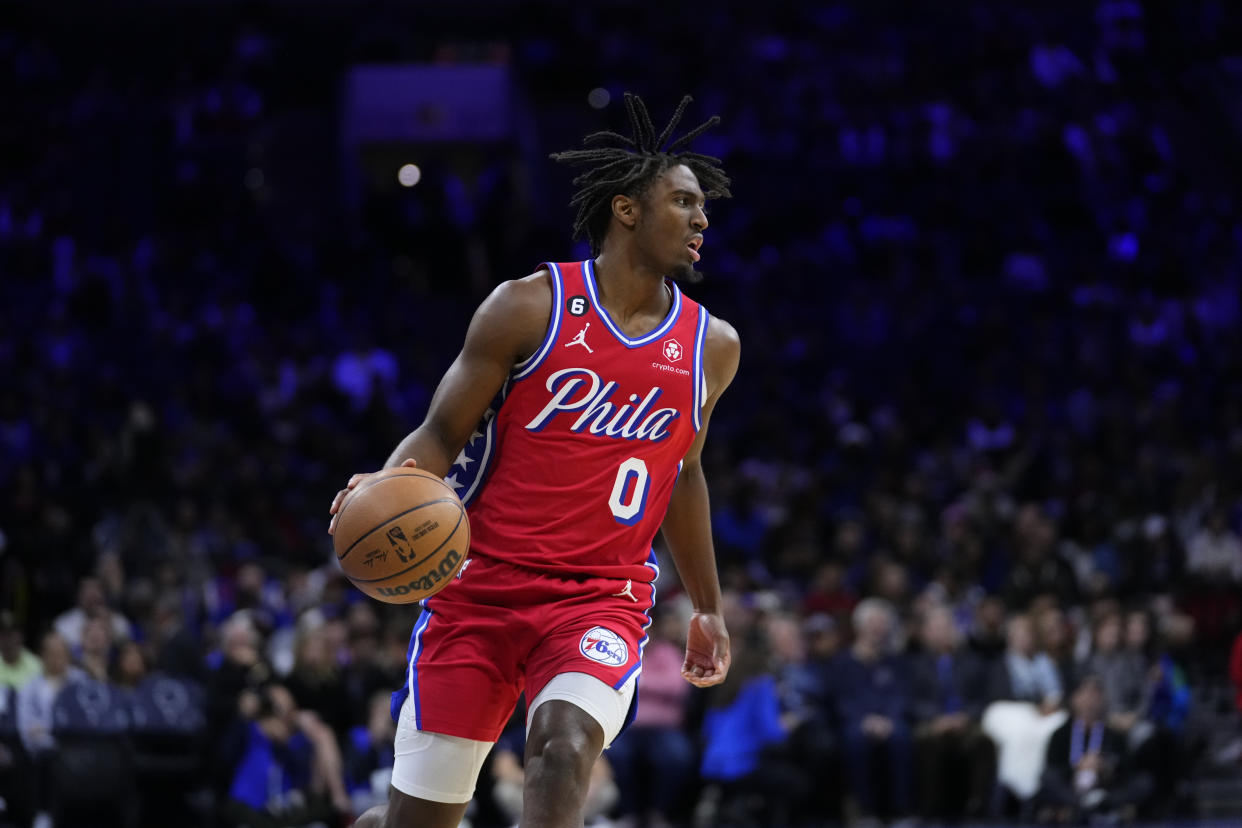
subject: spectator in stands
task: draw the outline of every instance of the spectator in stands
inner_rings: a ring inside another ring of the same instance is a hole
[[[1207,523],[1191,539],[1188,545],[1186,566],[1189,573],[1206,583],[1237,583],[1242,581],[1242,541],[1229,527],[1225,510],[1215,507],[1210,513]]]
[[[1077,598],[1077,586],[1072,567],[1056,553],[1057,530],[1052,520],[1038,504],[1028,503],[1021,508],[1015,521],[1013,542],[1016,560],[1010,572],[1005,589],[1007,603],[1011,609],[1027,609],[1035,597],[1044,594],[1054,595],[1059,606],[1070,606]]]
[[[244,716],[234,724],[233,744],[235,756],[226,812],[234,825],[279,828],[337,822],[352,813],[352,804],[345,788],[343,763],[338,745],[331,731],[311,712],[298,709],[291,693],[283,685],[272,683],[253,691],[246,691],[238,706]]]
[[[1053,733],[1047,747],[1045,767],[1037,800],[1047,813],[1062,823],[1079,820],[1088,814],[1117,814],[1130,818],[1153,790],[1153,782],[1148,774],[1135,770],[1129,760],[1124,737],[1106,725],[1107,710],[1102,683],[1097,677],[1087,674],[1074,691],[1070,704],[1072,717]]]
[[[52,632],[44,636],[41,651],[42,673],[22,687],[18,695],[17,722],[19,733],[28,752],[35,754],[49,751],[56,745],[52,735],[52,713],[54,701],[57,695],[67,684],[87,679],[86,674],[72,664],[69,646],[58,633]]]
[[[980,719],[986,698],[987,673],[977,658],[963,647],[950,610],[943,606],[934,606],[923,616],[920,637],[923,650],[911,658],[909,669],[911,710],[915,724],[915,748],[919,771],[920,814],[925,817],[952,819],[963,815],[980,816],[987,802],[994,774],[993,747],[980,728]]]
[[[833,668],[840,649],[840,634],[836,623],[830,615],[814,613],[802,622],[804,656],[800,662],[787,666],[779,676],[784,709],[788,717],[791,713],[794,727],[789,739],[790,753],[802,769],[811,769],[812,775],[806,810],[809,815],[829,815],[839,813],[843,791],[838,740],[839,724],[837,720],[836,686]]]
[[[834,711],[831,707],[832,687],[828,674],[829,662],[836,653],[835,625],[828,616],[818,615],[808,629],[793,615],[774,612],[765,619],[764,630],[780,701],[781,723],[788,736],[764,753],[763,763],[773,777],[783,777],[787,796],[774,816],[786,817],[791,824],[799,824],[839,811],[839,788],[834,784],[838,762]]]
[[[405,681],[406,664],[388,663],[381,645],[381,626],[372,602],[359,602],[350,608],[347,618],[346,662],[341,669],[350,724],[354,726],[367,725],[365,713],[374,694],[378,692],[390,692]]]
[[[897,614],[885,600],[872,598],[861,601],[853,612],[854,644],[836,662],[836,694],[841,731],[842,758],[854,800],[864,816],[871,817],[888,812],[904,817],[912,812],[912,742],[907,719],[910,713],[905,664],[892,648]],[[881,786],[888,787],[888,802],[881,798],[876,790]]]
[[[975,607],[968,637],[968,648],[990,669],[996,663],[1000,662],[1006,650],[1006,620],[1004,602],[997,596],[984,596]]]
[[[993,666],[989,683],[989,700],[1027,701],[1037,705],[1045,714],[1054,710],[1060,705],[1063,693],[1061,680],[1055,665],[1046,653],[1037,652],[1032,619],[1027,615],[1016,615],[1009,619],[1007,629],[1007,649],[1002,660]]]
[[[610,747],[607,754],[620,795],[619,815],[644,820],[653,828],[664,825],[679,814],[695,771],[695,748],[686,730],[686,708],[691,689],[680,673],[684,657],[683,620],[675,604],[657,606],[649,633],[651,637],[644,651],[641,689],[642,699],[632,724]]]
[[[87,621],[93,618],[101,619],[110,627],[111,633],[110,640],[120,641],[129,639],[131,635],[130,623],[122,614],[108,607],[101,582],[95,576],[86,576],[79,581],[78,589],[77,604],[56,618],[55,629],[70,646],[75,649],[81,646]]]
[[[1044,605],[1033,609],[1031,614],[1035,630],[1038,650],[1046,654],[1055,666],[1063,687],[1075,685],[1078,671],[1078,664],[1075,653],[1075,638],[1074,631],[1066,615],[1050,596],[1046,596],[1047,600]]]
[[[312,711],[335,732],[343,735],[346,731],[350,716],[345,680],[340,669],[329,633],[329,626],[317,612],[305,614],[299,625],[293,668],[285,680],[300,709]]]
[[[127,641],[121,645],[114,660],[110,676],[112,683],[120,687],[131,690],[137,687],[148,674],[147,659],[143,648],[135,642]]]
[[[274,630],[288,625],[292,620],[288,609],[283,587],[279,579],[269,576],[261,565],[252,561],[242,563],[233,576],[218,576],[205,589],[206,608],[210,622],[218,623],[240,611],[247,611],[256,627],[269,634]]]
[[[701,729],[703,745],[700,776],[711,785],[705,802],[713,803],[711,792],[719,794],[716,804],[721,815],[744,820],[754,818],[754,812],[781,808],[787,813],[790,800],[805,794],[793,789],[800,778],[788,776],[786,761],[769,761],[786,743],[792,722],[782,717],[781,700],[773,672],[766,632],[761,623],[742,620],[748,616],[737,610],[737,618],[730,618],[733,663],[724,683],[710,694]],[[732,596],[726,593],[726,613],[736,612],[727,606]]]
[[[167,675],[182,677],[201,682],[205,679],[205,663],[201,638],[194,634],[186,623],[186,614],[181,597],[175,594],[166,594],[157,599],[153,614],[153,621],[148,630],[148,644],[153,654],[153,668]]]
[[[78,665],[89,677],[98,681],[107,681],[111,672],[113,652],[112,632],[104,618],[89,618],[84,626],[77,661]]]
[[[393,744],[395,725],[390,713],[391,693],[379,691],[368,702],[366,723],[350,728],[344,754],[345,774],[355,813],[361,813],[373,806],[386,801],[394,762]]]
[[[841,623],[845,623],[858,601],[857,597],[846,583],[846,575],[844,567],[838,561],[827,561],[816,569],[802,604],[803,611],[808,614],[822,613]]]
[[[802,722],[816,722],[830,730],[834,730],[835,703],[833,673],[834,662],[839,653],[840,637],[836,623],[831,616],[818,613],[809,616],[801,623],[802,647],[798,658],[787,663],[778,676],[783,702],[783,710],[797,712],[796,718]],[[831,741],[831,732],[822,737]]]
[[[209,732],[221,733],[234,716],[243,690],[259,687],[272,678],[272,671],[261,655],[261,638],[245,612],[239,612],[224,623],[220,629],[220,648],[207,656],[208,672],[206,694]]]
[[[38,657],[24,647],[22,631],[12,612],[0,610],[0,693],[6,688],[19,689],[39,675],[41,670],[41,663]]]
[[[1098,678],[1104,697],[1105,707],[1108,711],[1108,725],[1127,735],[1143,720],[1146,710],[1149,667],[1145,656],[1129,648],[1123,648],[1122,617],[1118,614],[1108,614],[1096,622],[1092,653],[1086,665],[1086,672]]]
[[[21,740],[29,757],[33,772],[32,787],[32,799],[38,812],[45,813],[50,809],[50,769],[56,743],[53,734],[53,708],[56,697],[66,685],[87,679],[85,674],[72,664],[70,647],[57,632],[49,632],[44,636],[41,649],[42,673],[22,686],[17,697],[16,723]]]

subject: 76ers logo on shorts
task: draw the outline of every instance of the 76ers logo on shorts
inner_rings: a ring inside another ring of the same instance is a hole
[[[597,662],[610,666],[620,666],[628,662],[628,648],[626,643],[620,636],[608,629],[598,626],[591,629],[584,634],[580,642],[580,650],[583,655]]]

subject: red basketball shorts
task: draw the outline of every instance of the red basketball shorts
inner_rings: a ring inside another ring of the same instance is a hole
[[[576,672],[591,675],[618,689],[638,674],[655,596],[654,584],[593,577],[571,578],[539,572],[473,554],[459,576],[439,593],[425,601],[410,642],[406,687],[393,695],[394,719],[408,694],[414,704],[417,729],[488,742],[497,741],[523,690],[530,701],[557,674]]]

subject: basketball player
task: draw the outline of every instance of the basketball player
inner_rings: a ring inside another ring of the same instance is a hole
[[[394,695],[395,761],[389,805],[366,812],[357,824],[366,828],[456,828],[472,796],[481,765],[524,690],[528,701],[523,826],[529,828],[580,826],[592,765],[631,718],[658,570],[650,544],[661,529],[694,608],[682,675],[700,688],[722,682],[731,663],[710,530],[708,494],[700,459],[712,408],[737,371],[740,345],[735,329],[681,294],[676,281],[697,282],[707,197],[727,197],[729,181],[713,157],[678,150],[720,120],[715,117],[671,144],[669,139],[691,98],[684,98],[668,126],[658,135],[640,98],[625,95],[633,138],[606,131],[586,137],[586,148],[551,156],[579,167],[575,234],[589,238],[594,260],[545,264],[531,276],[501,284],[477,309],[460,354],[440,382],[424,423],[398,445],[386,466],[414,465],[445,477],[466,503],[472,527],[471,555],[454,582],[424,603],[410,643],[407,685]],[[333,515],[366,475],[355,475],[331,504]]]

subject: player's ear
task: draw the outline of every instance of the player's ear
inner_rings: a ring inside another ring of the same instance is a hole
[[[611,204],[613,216],[629,229],[633,229],[637,223],[639,205],[637,200],[622,194],[613,197]]]

